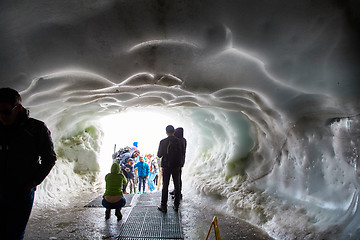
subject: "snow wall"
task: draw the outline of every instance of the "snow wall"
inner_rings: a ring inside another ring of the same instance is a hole
[[[205,204],[213,205],[262,228],[276,239],[358,239],[360,235],[359,218],[359,124],[360,118],[359,91],[359,6],[353,1],[259,1],[90,1],[2,1],[1,6],[1,26],[3,37],[0,42],[2,52],[1,87],[10,86],[20,90],[26,107],[30,109],[32,116],[43,120],[51,130],[58,157],[56,166],[37,191],[37,206],[65,204],[67,199],[102,182],[101,171],[108,171],[109,164],[100,157],[106,132],[100,122],[105,117],[135,111],[166,115],[173,120],[175,127],[182,126],[189,144],[184,172],[184,185],[202,198]]]

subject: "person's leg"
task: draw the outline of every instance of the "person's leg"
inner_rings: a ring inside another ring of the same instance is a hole
[[[129,178],[128,181],[129,183],[130,193],[136,193],[135,190],[134,183],[134,179]]]
[[[136,188],[135,179],[132,179],[133,187],[134,193],[136,193]]]
[[[106,209],[105,214],[105,218],[107,221],[110,217],[111,213],[111,204],[104,199],[106,198],[103,198],[102,200],[102,204]]]
[[[127,182],[124,184],[123,185],[123,189],[122,190],[124,194],[128,193],[126,191],[128,185],[129,179],[130,178],[126,177],[127,178]]]
[[[16,196],[14,196],[10,199],[5,199],[6,204],[5,206],[5,210],[7,214],[7,219],[5,219],[6,223],[6,231],[5,233],[6,239],[22,239],[24,238],[26,226],[29,219],[33,204],[35,192],[35,189],[33,189]]]
[[[177,168],[172,170],[172,175],[174,184],[175,192],[175,197],[174,206],[175,210],[177,210],[180,204],[180,198],[181,194],[180,185],[180,179],[181,169],[179,168]]]
[[[109,209],[107,208],[105,212],[105,218],[107,221],[110,217],[111,213],[111,209]]]
[[[104,197],[101,204],[106,208],[105,214],[105,218],[106,220],[110,218],[111,209],[115,209],[115,215],[116,215],[118,220],[120,220],[122,219],[122,215],[120,211],[122,207],[124,207],[126,204],[126,199],[124,196],[120,201],[113,203],[108,202]]]
[[[125,206],[126,204],[126,199],[124,196],[120,201],[114,204],[115,210],[115,214],[117,218],[118,222],[119,221],[122,219],[121,208]]]
[[[149,188],[150,191],[154,191],[155,189],[154,183],[155,173],[150,173],[149,176],[148,180]]]
[[[182,199],[182,170],[180,167],[180,177],[179,175],[180,181],[180,187],[179,185],[180,189],[179,187],[180,191],[180,199]]]
[[[159,174],[155,173],[154,184],[156,187],[158,184],[158,175]]]
[[[143,177],[142,182],[143,180],[143,193],[145,193],[146,183],[146,177]]]
[[[180,181],[179,179],[180,183],[180,189],[179,187],[180,191],[180,199],[182,199],[182,192],[181,194],[182,188],[182,177],[181,179],[182,175],[182,171],[180,168]],[[169,192],[172,196],[173,194],[172,198],[174,199],[175,197],[175,188],[173,191]]]
[[[169,170],[170,169],[163,168],[162,177],[163,175],[163,186],[162,191],[161,206],[166,209],[167,208],[168,194],[168,188],[171,174]]]
[[[158,174],[158,184],[157,187],[159,191],[162,183],[161,182],[162,178],[163,180],[162,173],[162,168],[160,168]]]
[[[138,176],[138,192],[141,193],[142,177]]]

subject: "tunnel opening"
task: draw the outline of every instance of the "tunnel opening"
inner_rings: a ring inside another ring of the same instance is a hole
[[[111,157],[114,152],[114,145],[118,147],[132,146],[132,142],[137,142],[142,155],[149,153],[156,155],[159,142],[166,137],[165,128],[168,124],[184,128],[184,135],[188,142],[186,162],[184,169],[184,183],[185,187],[200,175],[205,175],[201,178],[207,178],[211,175],[218,174],[219,180],[236,176],[240,173],[244,174],[242,161],[254,145],[254,133],[251,125],[242,113],[216,108],[183,107],[147,106],[130,108],[117,113],[102,113],[98,116],[92,116],[72,125],[67,131],[55,132],[55,145],[58,156],[58,162],[54,170],[39,188],[39,205],[46,204],[50,201],[54,205],[53,198],[47,198],[53,194],[58,195],[67,193],[71,188],[79,191],[88,190],[94,188],[101,188],[103,184],[103,177],[109,170],[112,163]],[[205,192],[200,183],[196,188],[201,192]],[[53,188],[54,183],[61,181],[60,187]],[[65,118],[57,123],[62,126],[62,121],[67,121],[67,113]],[[240,165],[239,172],[236,171],[236,165]],[[61,137],[56,136],[61,133]],[[76,195],[76,190],[72,192]]]
[[[150,153],[154,156],[156,156],[160,140],[166,137],[165,128],[168,125],[172,125],[175,127],[183,127],[186,135],[192,138],[188,140],[193,143],[193,131],[194,132],[185,116],[181,116],[181,110],[161,108],[162,107],[137,107],[128,109],[118,114],[114,114],[106,116],[99,120],[103,135],[99,159],[101,167],[101,171],[108,171],[110,167],[109,163],[112,162],[112,154],[119,149],[127,146],[132,147],[134,142],[137,142],[137,147],[143,156],[146,154]]]
[[[297,116],[309,113],[305,108],[293,113],[285,109],[290,105],[301,106],[312,98],[296,98],[285,105],[276,105],[261,93],[242,88],[226,88],[207,94],[186,90],[177,84],[168,86],[160,84],[145,84],[141,81],[135,85],[115,84],[92,73],[86,72],[61,72],[37,79],[24,93],[25,106],[29,106],[32,113],[49,124],[59,155],[58,161],[53,171],[39,188],[37,196],[39,206],[50,205],[56,208],[57,204],[69,204],[71,197],[76,198],[80,194],[95,192],[102,188],[102,174],[108,171],[116,140],[109,138],[120,134],[114,133],[111,121],[119,121],[128,120],[126,116],[136,116],[149,113],[165,117],[169,122],[164,123],[156,132],[163,136],[157,138],[151,137],[156,146],[164,136],[164,128],[168,123],[184,127],[185,135],[189,142],[185,167],[183,172],[184,186],[188,186],[188,193],[200,204],[210,205],[260,226],[269,232],[276,231],[276,235],[282,234],[301,235],[297,230],[299,225],[303,229],[317,227],[314,235],[324,234],[329,224],[337,224],[345,221],[328,217],[358,209],[357,204],[348,204],[355,202],[357,195],[353,193],[352,177],[344,177],[336,182],[331,182],[336,188],[326,186],[327,178],[334,172],[352,172],[347,166],[336,166],[337,159],[331,155],[332,138],[327,133],[332,131],[329,125],[324,125],[326,116],[332,113],[317,114],[305,120]],[[327,211],[324,204],[323,193],[330,195],[338,190],[344,194],[330,199],[337,213]],[[140,142],[140,149],[145,142],[128,135],[120,145],[128,145],[135,141]],[[315,166],[325,168],[323,176],[314,173]],[[316,104],[322,105],[320,96],[315,96]],[[311,143],[320,142],[321,138],[321,150]],[[341,182],[348,185],[348,189],[341,189]],[[141,74],[136,76],[140,81],[145,75]],[[304,181],[310,176],[314,177],[313,181]],[[287,205],[279,211],[278,206],[283,205]],[[288,229],[281,226],[289,226],[290,221],[292,227]],[[82,85],[93,89],[84,90]],[[145,129],[153,127],[142,124]],[[320,218],[313,217],[320,212]],[[129,123],[138,127],[136,122]],[[328,164],[333,167],[326,170]],[[318,185],[311,184],[316,180]],[[337,151],[343,151],[341,146]]]

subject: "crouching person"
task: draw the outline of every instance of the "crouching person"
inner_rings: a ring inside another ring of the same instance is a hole
[[[105,176],[106,188],[105,192],[103,196],[102,205],[106,208],[105,217],[106,220],[110,218],[111,209],[115,209],[115,214],[117,218],[118,221],[122,219],[121,208],[125,206],[126,202],[126,198],[124,197],[122,189],[123,189],[123,184],[124,186],[127,182],[125,176],[121,173],[119,164],[117,163],[113,163],[111,168],[111,172]]]

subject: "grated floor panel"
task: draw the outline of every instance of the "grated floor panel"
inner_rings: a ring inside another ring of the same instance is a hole
[[[181,230],[180,219],[178,213],[172,209],[168,209],[168,212],[165,214],[159,211],[156,206],[143,206],[135,206],[130,213],[128,218],[121,228],[120,233],[117,239],[130,240],[132,239],[137,240],[160,239],[183,239],[182,231]]]

